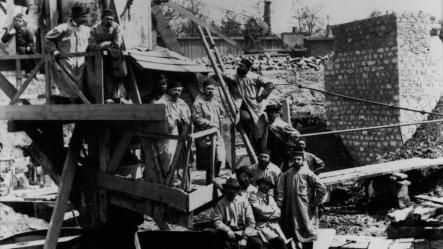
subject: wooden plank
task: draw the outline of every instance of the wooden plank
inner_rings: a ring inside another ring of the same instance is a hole
[[[96,77],[94,81],[89,82],[91,85],[94,92],[94,97],[96,101],[96,103],[103,104],[104,102],[104,93],[103,66],[103,57],[101,53],[97,53],[97,54],[94,58],[94,68],[96,75]]]
[[[213,201],[218,199],[218,197],[221,197],[221,194],[217,189],[213,183],[210,184],[206,186],[200,186],[194,191],[189,193],[188,196],[188,200],[189,204],[188,208],[188,212],[193,211],[200,207]]]
[[[120,165],[120,163],[123,157],[127,150],[133,136],[132,132],[125,132],[120,139],[114,151],[110,160],[109,166],[106,171],[106,172],[111,173],[115,173]]]
[[[21,61],[17,59],[16,62],[16,86],[17,88],[21,88],[22,86],[22,74]]]
[[[106,171],[109,164],[110,158],[110,146],[111,138],[110,129],[104,129],[99,131],[99,169],[102,173]],[[103,224],[107,222],[108,214],[108,209],[110,201],[109,196],[106,190],[100,188],[98,189],[99,199],[99,210],[100,220]]]
[[[430,246],[430,241],[423,239],[415,239],[414,242],[414,249],[428,249],[432,248]],[[443,244],[442,247],[439,248],[443,248]]]
[[[215,174],[215,169],[216,151],[216,141],[217,137],[216,135],[212,135],[211,142],[211,151],[210,158],[209,167],[207,170],[206,179],[206,183],[207,185],[213,182]]]
[[[128,72],[130,80],[129,87],[131,91],[131,96],[132,94],[134,103],[139,104],[143,103],[142,102],[139,89],[138,86],[137,77],[136,79],[135,73],[133,68],[133,64],[129,61],[127,61],[128,67]]]
[[[291,101],[287,99],[283,99],[282,102],[282,118],[284,121],[292,126],[291,119],[290,114],[291,116],[290,102]]]
[[[90,105],[28,105],[0,106],[0,120],[68,120],[72,121],[77,120],[92,120],[99,121],[103,120],[140,121],[164,121],[166,116],[164,105],[147,104],[139,105],[110,105],[92,104]]]
[[[179,211],[186,212],[187,208],[187,195],[184,191],[177,188],[174,188],[163,185],[152,183],[139,179],[129,179],[104,173],[99,172],[98,175],[97,183],[99,186],[110,190],[124,193],[147,199],[156,201],[167,204]]]
[[[233,123],[230,128],[230,132],[231,136],[230,135],[231,143],[231,167],[232,173],[234,173],[237,167],[236,160],[236,137],[235,126]]]
[[[218,132],[218,129],[216,128],[213,128],[205,130],[190,134],[190,136],[192,139],[196,139],[213,134]]]
[[[153,208],[152,201],[144,199],[138,199],[134,197],[127,196],[116,194],[112,194],[110,198],[110,202],[114,205],[134,211],[140,213],[150,216],[153,216]]]
[[[319,178],[327,185],[331,185],[355,180],[379,176],[383,175],[390,174],[397,172],[404,172],[408,171],[433,167],[441,167],[443,164],[443,158],[429,159],[413,158],[411,159],[399,160],[391,162],[377,164],[335,171],[327,172],[319,174]]]
[[[47,155],[40,150],[37,145],[33,143],[29,148],[29,151],[32,157],[38,162],[48,175],[52,176],[51,177],[58,186],[60,182],[60,177],[59,173],[54,170],[55,168],[52,162],[47,156]]]
[[[158,154],[155,148],[154,147],[155,140],[153,141],[148,140],[150,139],[141,138],[140,142],[142,146],[142,150],[144,154],[144,162],[145,166],[144,177],[145,180],[159,184],[164,184],[164,173],[158,161]]]
[[[30,75],[26,80],[18,91],[11,100],[9,104],[12,105],[17,101],[24,92],[29,85],[32,81],[35,76],[40,69],[43,64],[43,62],[45,61],[41,60],[39,62],[33,70]]]
[[[64,84],[64,85],[67,89],[69,91],[73,94],[77,95],[85,104],[91,104],[91,103],[77,85],[65,72],[58,63],[58,62],[54,60],[52,63],[57,71],[58,73],[63,79],[63,80],[59,82]]]
[[[173,160],[172,159],[171,165],[170,172],[165,172],[168,173],[168,174],[165,182],[167,186],[171,186],[173,182],[175,172],[178,161],[180,158],[180,154],[182,153],[182,149],[184,145],[184,141],[178,141],[176,149]],[[187,136],[190,126],[186,124],[183,129],[183,130],[181,134],[182,137]]]
[[[179,43],[175,34],[169,25],[169,20],[167,20],[164,16],[160,5],[153,5],[151,9],[152,15],[155,18],[156,22],[156,29],[164,42],[167,48],[171,50],[179,53],[183,53],[182,49]]]
[[[318,234],[318,238],[313,244],[313,249],[329,249],[334,239],[336,232],[336,230],[334,229],[319,229]]]
[[[81,129],[77,126],[74,130],[70,143],[70,146],[65,160],[62,174],[55,206],[51,216],[50,224],[48,232],[46,238],[44,249],[55,249],[57,245],[58,238],[63,221],[64,213],[65,213],[71,191],[76,169],[83,138],[82,137]]]
[[[0,245],[0,249],[23,249],[36,248],[40,248],[45,245],[45,240],[42,239],[40,240],[24,241],[16,243],[3,245]],[[63,244],[63,243],[68,242],[80,237],[82,235],[73,235],[75,236],[70,236],[62,237],[58,239],[58,243]]]
[[[443,205],[443,198],[434,197],[423,195],[418,195],[414,197],[419,200],[430,201],[434,203]]]

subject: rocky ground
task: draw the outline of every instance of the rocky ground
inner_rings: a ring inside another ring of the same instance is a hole
[[[49,224],[43,220],[35,218],[30,217],[16,212],[10,207],[0,203],[0,240],[6,237],[19,233],[32,230],[41,229],[49,228]]]

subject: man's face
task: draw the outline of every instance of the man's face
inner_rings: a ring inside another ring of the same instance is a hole
[[[274,111],[270,112],[267,113],[267,114],[269,121],[269,122],[273,122],[279,115],[279,113]]]
[[[105,27],[109,28],[111,27],[114,20],[114,17],[112,16],[105,16],[103,17],[102,18],[102,23]]]
[[[23,26],[24,26],[24,20],[20,17],[18,17],[14,19],[14,26],[15,28],[19,28]]]
[[[160,78],[157,85],[157,92],[161,94],[165,93],[167,90],[167,79],[165,75],[161,73]]]
[[[223,193],[227,198],[227,199],[231,201],[236,197],[238,193],[238,189],[232,187],[226,186],[223,191]]]
[[[295,156],[294,159],[294,165],[292,166],[299,168],[303,166],[304,162],[304,158],[301,156]]]
[[[181,94],[182,88],[183,87],[177,87],[169,89],[169,94],[172,98],[174,101],[178,100]]]
[[[258,160],[259,166],[262,168],[266,168],[270,162],[270,155],[265,153],[261,153],[260,155],[259,153]]]
[[[246,172],[242,172],[238,174],[237,175],[237,181],[239,182],[240,186],[242,186],[244,188],[248,187],[250,185],[251,177]]]
[[[87,21],[87,15],[83,15],[75,17],[73,19],[75,23],[80,24],[85,24]]]
[[[245,76],[249,71],[249,68],[245,65],[241,63],[240,63],[237,68],[237,74],[241,76]]]
[[[204,93],[207,98],[212,99],[215,95],[215,86],[213,85],[209,85],[204,88]]]
[[[303,140],[299,140],[299,145],[302,150],[305,151],[306,146],[306,142]]]
[[[294,151],[294,148],[292,147],[285,147],[283,153],[283,154],[286,160],[287,159],[291,159]]]
[[[261,193],[265,193],[265,194],[269,193],[269,191],[271,188],[268,183],[264,182],[260,182],[258,185],[258,189]]]

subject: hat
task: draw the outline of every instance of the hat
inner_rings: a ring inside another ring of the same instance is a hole
[[[180,81],[174,80],[172,82],[171,80],[168,84],[168,88],[170,89],[172,88],[183,87]]]
[[[242,58],[240,62],[240,64],[242,64],[249,68],[251,68],[251,67],[253,63],[249,60],[245,58]]]
[[[297,143],[293,141],[289,141],[283,146],[286,148],[295,148],[299,147]]]
[[[241,167],[237,168],[235,172],[237,173],[235,174],[240,174],[244,172],[248,174],[248,175],[252,177],[253,175],[253,174],[250,168],[249,167],[244,165],[245,166],[239,166]]]
[[[256,185],[258,185],[263,182],[269,184],[270,187],[271,185],[271,188],[275,188],[275,185],[272,180],[268,177],[263,176],[259,178],[256,181]]]
[[[216,85],[217,83],[214,79],[210,77],[211,78],[206,79],[203,83],[203,88],[204,88],[210,85]]]
[[[71,17],[77,17],[88,14],[89,13],[88,10],[83,7],[84,6],[78,5],[76,5],[71,8]]]
[[[104,9],[102,12],[102,17],[109,16],[115,17],[115,12],[111,9]]]
[[[262,149],[259,154],[265,154],[270,155],[271,154],[271,150],[268,148],[264,148],[266,149]]]
[[[266,112],[280,112],[281,108],[281,105],[277,103],[273,103],[275,104],[270,104],[266,106],[265,111]]]
[[[230,179],[227,179],[226,183],[222,184],[223,189],[227,188],[228,187],[235,188],[239,188],[237,189],[241,188],[241,187],[238,182],[237,179],[233,178],[228,178]]]

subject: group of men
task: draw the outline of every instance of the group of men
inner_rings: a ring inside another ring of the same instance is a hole
[[[105,89],[105,96],[106,102],[122,102],[126,94],[122,83],[127,71],[122,51],[123,40],[118,23],[114,22],[115,16],[115,11],[108,9],[103,9],[101,16],[101,21],[90,28],[86,24],[89,11],[81,5],[74,5],[71,10],[71,18],[66,22],[58,25],[48,32],[45,37],[44,50],[54,58],[53,67],[51,71],[51,78],[56,87],[54,94],[64,101],[64,103],[72,103],[76,101],[77,96],[72,87],[67,85],[66,81],[71,81],[89,98],[93,101],[98,101],[93,98],[93,94],[94,88],[87,84],[90,80],[86,78],[88,74],[95,78],[93,67],[88,72],[86,64],[94,65],[93,61],[83,56],[75,56],[69,57],[60,55],[64,53],[78,53],[90,51],[106,51],[103,62]],[[9,43],[15,36],[16,50],[18,54],[35,54],[36,50],[35,36],[28,28],[23,14],[17,14],[14,18],[12,24],[6,28],[1,39],[3,43]],[[33,68],[25,63],[25,70],[29,71]]]

